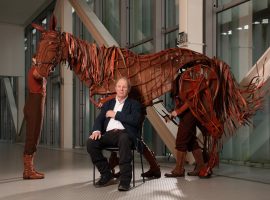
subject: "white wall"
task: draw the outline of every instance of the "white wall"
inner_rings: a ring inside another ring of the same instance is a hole
[[[24,76],[24,59],[25,61],[24,52],[24,28],[20,26],[12,25],[8,24],[0,23],[0,76]]]
[[[181,47],[187,48],[201,53],[203,52],[203,0],[179,0],[179,23],[180,21],[179,28],[179,32],[183,32],[187,33],[188,41],[186,45]]]

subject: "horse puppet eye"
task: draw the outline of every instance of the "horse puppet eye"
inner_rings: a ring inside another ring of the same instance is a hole
[[[54,72],[56,67],[55,66],[51,67],[51,70],[49,71]]]

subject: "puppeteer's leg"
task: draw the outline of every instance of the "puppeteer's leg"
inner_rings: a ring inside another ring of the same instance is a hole
[[[165,173],[165,177],[184,177],[185,175],[185,171],[184,167],[186,155],[186,152],[178,151],[176,151],[176,164],[175,168],[170,172],[172,173]]]
[[[191,143],[195,133],[196,129],[196,119],[191,112],[192,111],[187,111],[182,114],[179,125],[176,140],[176,164],[175,168],[170,172],[172,173],[166,173],[165,176],[168,177],[181,177],[185,176],[184,164],[185,164],[186,153],[189,148],[190,143]]]
[[[44,173],[37,172],[34,168],[34,159],[41,131],[43,120],[45,97],[39,94],[32,94],[30,93],[24,109],[24,113],[26,122],[26,138],[24,152],[23,160],[24,162],[24,167],[23,178],[26,179],[43,179],[44,177]]]
[[[205,167],[204,161],[203,158],[202,152],[200,148],[198,148],[194,150],[193,149],[192,153],[194,157],[195,161],[195,167],[193,171],[191,172],[186,173],[190,176],[198,176],[201,169]]]
[[[201,178],[207,178],[211,177],[212,173],[212,169],[217,165],[218,165],[219,158],[218,153],[216,149],[217,149],[217,140],[215,139],[214,138],[211,151],[209,160],[208,161],[207,165],[201,168],[199,172],[199,175],[197,175]]]
[[[187,173],[187,175],[192,176],[198,176],[201,169],[205,167],[205,165],[201,148],[199,144],[198,143],[198,139],[196,135],[196,128],[194,128],[194,132],[192,138],[191,138],[188,146],[188,150],[191,151],[192,151],[193,156],[195,160],[195,167],[193,171]],[[200,130],[207,131],[206,129],[201,126],[199,126],[200,128]]]
[[[150,169],[146,172],[141,174],[142,177],[153,178],[160,178],[161,176],[160,166],[157,161],[155,157],[154,152],[150,150],[146,144],[142,141],[144,147],[143,148],[143,155],[144,157],[148,162],[150,166]]]

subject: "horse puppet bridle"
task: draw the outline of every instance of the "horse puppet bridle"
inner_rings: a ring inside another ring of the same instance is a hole
[[[60,32],[53,30],[48,31],[44,31],[43,27],[40,26],[35,24],[32,24],[32,26],[40,31],[41,31],[41,38],[40,42],[38,46],[36,55],[33,56],[33,64],[36,68],[38,73],[43,77],[47,78],[49,76],[50,72],[54,70],[58,63],[59,64],[63,59],[63,47],[64,45],[63,36]]]

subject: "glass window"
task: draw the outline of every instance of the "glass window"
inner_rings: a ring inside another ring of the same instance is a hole
[[[253,43],[252,43],[254,51],[253,52],[253,65],[267,49],[270,45],[270,1],[268,0],[255,1],[253,0],[252,15],[252,25],[251,23],[253,38]]]
[[[252,15],[251,11],[252,5],[250,1],[227,10],[218,14],[217,18],[218,22],[217,29],[217,41],[218,45],[217,52],[218,57],[221,57],[224,61],[230,65],[237,81],[239,82],[245,76],[249,69],[252,65]]]
[[[94,11],[95,1],[96,0],[86,0],[86,1],[88,5],[92,10],[93,11]]]
[[[45,17],[42,21],[42,25],[46,30],[47,26],[47,19]]]
[[[250,1],[222,12],[218,14],[217,37],[218,48],[217,49],[217,55],[225,61],[232,66],[233,70],[238,81],[242,79],[247,72],[265,51],[270,45],[270,27],[269,23],[270,17],[270,8],[268,7],[267,0],[263,0],[259,2],[255,1]],[[240,71],[235,68],[236,66],[242,69]],[[246,66],[250,67],[243,71]],[[245,59],[249,57],[249,60]]]
[[[218,7],[219,7],[226,4],[230,3],[234,0],[219,0],[217,1],[218,3]]]
[[[120,35],[121,37],[120,30],[120,4],[119,0],[107,0],[103,1],[103,12],[102,10],[103,16],[103,20],[102,20],[104,25],[114,38],[119,44],[120,42]]]
[[[270,24],[269,26],[270,15],[269,0],[264,0],[258,1],[252,0],[223,11],[217,14],[217,56],[229,64],[236,79],[239,82],[245,77],[249,70],[270,46]],[[248,162],[269,162],[270,154],[270,134],[269,132],[270,128],[269,124],[270,114],[269,104],[270,100],[266,97],[263,111],[258,111],[252,120],[254,126],[245,127],[241,127],[237,132],[234,137],[229,140],[225,143],[221,156],[222,159],[228,159],[232,160],[243,161],[248,164]]]
[[[82,22],[74,10],[73,15],[73,34],[80,38],[84,40],[86,40],[90,42],[93,42],[94,40],[92,36]],[[95,4],[95,0],[86,0],[87,3],[91,10],[94,11]]]
[[[147,42],[137,46],[130,49],[131,50],[136,53],[139,54],[145,54],[153,52],[154,50],[153,42],[152,41],[148,41],[150,42]]]
[[[179,27],[179,1],[177,0],[166,0],[165,3],[165,48],[171,48],[176,47],[177,43],[177,39]]]
[[[33,29],[32,32],[32,38],[31,45],[32,49],[31,49],[33,54],[34,53],[36,52],[36,48],[37,44],[36,46],[37,40],[37,34],[36,29]]]
[[[24,41],[24,50],[26,51],[28,49],[27,46],[27,38],[25,36]]]
[[[130,28],[130,36],[129,41],[130,45],[137,43],[147,38],[153,38],[152,27],[153,18],[152,14],[153,10],[152,11],[153,5],[153,4],[152,0],[131,0],[130,3],[130,20],[129,24]]]
[[[177,30],[166,34],[165,39],[165,48],[172,48],[176,47],[177,43],[178,29]]]
[[[165,5],[166,10],[165,11],[166,15],[165,19],[166,17],[165,28],[167,28],[174,27],[179,24],[179,0],[166,0]]]

